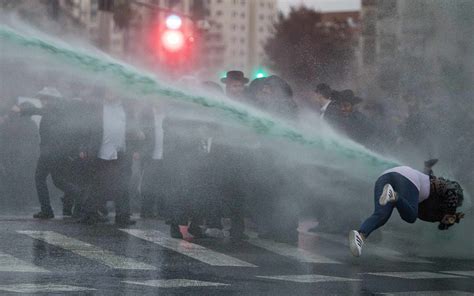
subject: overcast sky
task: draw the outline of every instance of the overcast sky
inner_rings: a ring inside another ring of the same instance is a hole
[[[321,11],[339,11],[356,10],[360,9],[360,4],[361,0],[279,0],[280,9],[285,12],[289,11],[289,6],[298,6],[304,4],[305,6],[314,8]]]

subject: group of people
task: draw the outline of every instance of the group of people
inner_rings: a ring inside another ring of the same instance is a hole
[[[81,223],[92,225],[109,221],[107,201],[115,201],[115,224],[121,227],[135,224],[130,206],[132,166],[136,161],[141,163],[140,175],[141,217],[145,219],[161,217],[169,224],[171,238],[184,238],[179,225],[188,225],[188,232],[194,237],[224,237],[222,218],[230,218],[230,239],[246,240],[244,218],[248,215],[255,224],[260,237],[280,242],[295,243],[298,238],[298,212],[284,187],[288,187],[275,164],[279,161],[271,148],[227,145],[216,140],[219,128],[211,122],[180,118],[171,114],[161,100],[141,102],[126,99],[104,87],[97,87],[89,96],[66,99],[56,88],[46,87],[35,96],[41,101],[41,109],[29,103],[16,104],[10,111],[23,117],[42,116],[39,124],[40,148],[35,174],[36,192],[42,209],[33,216],[38,219],[54,219],[47,182],[48,175],[52,178],[54,185],[63,192],[63,216],[73,216]],[[396,206],[405,220],[411,222],[420,214],[419,210],[431,193],[436,195],[437,203],[428,205],[426,212],[438,211],[437,216],[423,219],[449,226],[463,217],[454,211],[462,202],[462,191],[459,184],[422,174],[408,168],[385,172],[376,184],[376,212],[358,230],[350,233],[351,249],[355,255],[360,255],[363,242],[371,232],[385,223]],[[241,71],[229,71],[221,81],[225,87],[213,82],[203,82],[198,86],[216,95],[225,95],[231,100],[247,104],[290,121],[298,120],[298,107],[289,83],[275,75],[250,81]],[[363,101],[350,90],[336,91],[324,82],[314,87],[310,100],[319,112],[319,117],[337,130],[357,142],[367,145],[375,131],[374,125],[355,107]],[[443,189],[429,189],[430,183],[443,184]],[[457,197],[456,202],[444,200],[447,195]]]

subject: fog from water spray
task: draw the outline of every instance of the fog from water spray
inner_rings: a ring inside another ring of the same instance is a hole
[[[215,143],[242,149],[264,148],[273,155],[274,167],[287,185],[279,194],[285,195],[299,203],[301,208],[322,208],[326,202],[337,203],[341,211],[332,219],[345,222],[357,228],[364,217],[370,214],[373,206],[372,187],[378,175],[386,169],[404,163],[421,170],[425,155],[418,157],[415,151],[399,151],[395,153],[401,162],[390,156],[382,156],[336,133],[318,119],[318,115],[304,117],[298,122],[290,122],[244,104],[211,94],[194,85],[187,85],[171,82],[162,73],[158,76],[110,57],[82,41],[74,40],[59,40],[45,33],[41,33],[22,23],[11,20],[0,24],[1,53],[0,60],[0,76],[3,84],[0,90],[1,106],[13,105],[17,96],[31,97],[44,86],[55,87],[68,98],[79,96],[83,97],[94,96],[94,88],[105,85],[112,93],[124,99],[140,100],[144,103],[157,100],[161,101],[169,117],[190,119],[213,124],[219,127],[211,132]],[[408,235],[421,230],[419,245],[403,246],[411,252],[422,255],[474,257],[472,250],[474,244],[471,233],[474,223],[471,215],[464,224],[454,226],[449,232],[438,232],[436,225],[419,222],[410,228],[402,223],[392,222],[400,232]],[[456,177],[445,162],[435,173],[445,173],[449,177]],[[251,172],[249,178],[255,177],[255,183],[261,182],[262,174],[268,173],[263,167],[261,172]],[[183,137],[192,137],[191,131],[181,130]],[[464,208],[469,211],[471,205],[468,197]],[[427,246],[437,250],[427,252]],[[31,200],[36,203],[36,196],[31,196]]]

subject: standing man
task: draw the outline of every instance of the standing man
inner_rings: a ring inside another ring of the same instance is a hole
[[[244,77],[244,73],[241,71],[234,70],[227,72],[226,77],[221,79],[221,82],[225,84],[226,95],[230,98],[238,100],[243,100],[246,96],[246,84],[248,84],[249,80],[248,78]]]
[[[81,189],[65,177],[69,168],[71,146],[69,134],[66,123],[67,119],[66,113],[65,104],[61,95],[55,88],[45,87],[37,94],[37,98],[41,101],[43,108],[37,108],[33,106],[21,108],[15,105],[12,110],[27,116],[39,115],[42,116],[39,127],[40,143],[40,156],[38,160],[35,175],[36,189],[41,207],[41,211],[33,216],[35,219],[50,219],[54,218],[54,213],[50,201],[49,192],[47,184],[47,176],[51,175],[54,185],[61,190],[67,195],[73,198],[81,194]]]
[[[244,233],[245,229],[244,216],[244,206],[245,190],[248,186],[246,179],[246,172],[243,171],[249,167],[245,164],[249,159],[249,151],[244,148],[236,148],[223,145],[220,147],[216,144],[216,158],[220,162],[220,166],[221,173],[217,180],[219,189],[223,196],[223,203],[230,217],[231,223],[230,236],[233,241],[238,241],[248,239],[247,235]],[[227,72],[226,77],[221,79],[221,82],[225,84],[226,96],[233,100],[243,102],[247,101],[246,85],[250,80],[244,76],[242,71],[234,70]]]
[[[138,157],[138,146],[140,139],[140,134],[135,114],[131,108],[123,103],[120,98],[109,92],[102,92],[104,98],[102,103],[96,106],[92,124],[89,133],[89,144],[86,153],[91,160],[91,180],[86,201],[84,205],[84,214],[80,222],[87,224],[95,224],[101,221],[98,210],[104,206],[108,200],[115,200],[115,224],[121,227],[136,224],[130,217],[131,215],[128,187],[130,181],[132,157]]]

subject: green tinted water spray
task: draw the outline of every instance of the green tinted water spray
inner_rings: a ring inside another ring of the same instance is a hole
[[[369,170],[379,172],[387,168],[398,165],[397,161],[392,161],[372,152],[353,142],[334,136],[312,134],[308,135],[289,125],[284,122],[255,111],[242,105],[201,95],[194,95],[161,82],[151,74],[142,71],[108,57],[81,50],[74,49],[68,45],[27,35],[6,26],[0,26],[0,43],[16,48],[27,54],[41,54],[63,64],[80,69],[85,72],[99,74],[103,77],[108,79],[137,94],[164,96],[171,99],[196,104],[203,107],[213,109],[233,119],[240,124],[251,128],[260,134],[283,138],[292,143],[296,143],[335,155],[339,158],[343,158],[349,161],[361,162]]]

